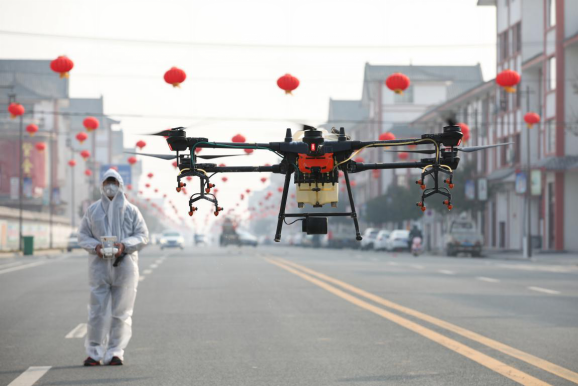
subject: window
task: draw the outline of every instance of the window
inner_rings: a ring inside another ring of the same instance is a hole
[[[481,127],[481,136],[485,138],[487,136],[489,120],[489,100],[490,99],[486,98],[482,101],[482,106]]]
[[[413,97],[413,91],[414,87],[410,86],[402,93],[404,94],[394,94],[394,104],[409,104],[413,103],[414,98]]]
[[[520,164],[521,160],[521,138],[519,133],[514,136],[513,140],[514,144],[513,146],[514,152],[513,159],[515,164]]]
[[[499,39],[500,53],[499,52],[500,61],[504,61],[508,58],[509,54],[509,49],[508,32],[507,30],[501,34]]]
[[[508,111],[508,97],[509,93],[507,93],[502,87],[499,91],[499,95],[500,101],[499,99],[500,112],[504,112]]]
[[[547,77],[548,90],[555,90],[556,88],[556,57],[551,57],[548,61],[548,79]]]
[[[521,23],[518,23],[513,27],[512,32],[512,52],[515,53],[520,53],[521,51]]]
[[[546,128],[546,153],[555,153],[556,147],[556,124],[554,119],[547,121]]]
[[[556,0],[548,0],[548,27],[552,27],[556,25]]]

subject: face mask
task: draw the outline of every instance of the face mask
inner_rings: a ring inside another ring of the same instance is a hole
[[[103,190],[108,197],[111,197],[115,196],[119,189],[119,186],[118,186],[114,184],[109,184],[105,185]]]

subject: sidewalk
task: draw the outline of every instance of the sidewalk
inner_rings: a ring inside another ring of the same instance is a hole
[[[483,254],[484,258],[492,259],[509,260],[544,263],[550,264],[571,265],[578,266],[578,253],[572,252],[564,252],[560,253],[550,252],[542,252],[534,251],[530,259],[524,257],[522,251],[495,251],[487,250]]]
[[[68,253],[65,248],[61,249],[52,249],[34,250],[33,256],[38,257],[47,256],[60,255],[72,253],[73,254],[79,251],[85,252],[82,250],[76,249]],[[23,256],[21,252],[0,252],[0,259],[5,258],[14,258]]]

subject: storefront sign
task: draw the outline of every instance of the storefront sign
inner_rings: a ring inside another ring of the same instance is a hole
[[[478,199],[481,201],[487,201],[488,197],[487,183],[487,179],[483,178],[482,178],[478,180]]]
[[[517,194],[522,194],[526,193],[527,185],[527,181],[526,174],[522,172],[518,172],[520,173],[516,173],[515,186],[515,190]]]
[[[465,185],[465,196],[467,200],[474,200],[475,198],[475,182],[472,180],[466,180]]]
[[[537,196],[541,195],[542,191],[542,171],[540,170],[532,170],[531,173],[531,195],[533,196]]]

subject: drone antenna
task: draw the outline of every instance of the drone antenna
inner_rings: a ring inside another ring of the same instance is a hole
[[[338,142],[339,141],[345,141],[347,140],[347,136],[345,135],[345,131],[344,127],[340,127],[339,132]]]
[[[287,127],[286,132],[285,142],[289,143],[292,142],[292,132],[290,128],[288,128]]]

